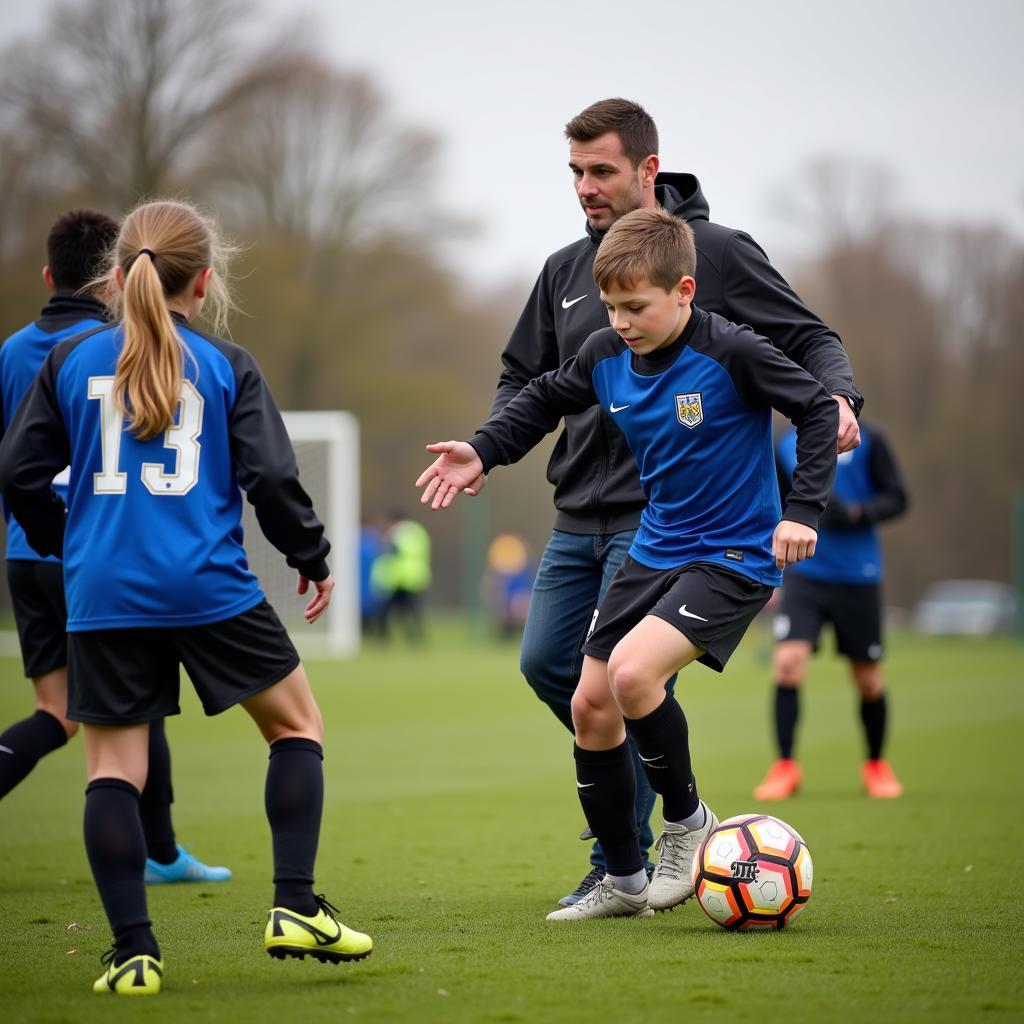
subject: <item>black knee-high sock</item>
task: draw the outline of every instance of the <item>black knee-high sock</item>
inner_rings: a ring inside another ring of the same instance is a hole
[[[864,726],[869,758],[873,760],[881,758],[885,739],[887,719],[887,705],[885,693],[870,701],[862,699],[860,706],[860,716]]]
[[[37,710],[34,714],[13,724],[0,735],[0,799],[4,796],[29,774],[41,758],[67,743],[67,735],[60,721],[45,711]]]
[[[146,954],[159,958],[159,949],[151,929],[143,879],[146,854],[145,842],[138,811],[139,794],[135,787],[122,780],[101,777],[87,786],[84,820],[84,835],[87,854],[98,891],[114,935],[116,951],[114,963],[119,964],[133,955]]]
[[[636,779],[628,744],[624,742],[611,750],[597,751],[585,750],[574,744],[578,796],[589,826],[600,843],[605,856],[607,873],[627,877],[643,869],[643,862],[639,842],[635,806]]]
[[[149,734],[149,766],[146,784],[140,796],[139,811],[145,837],[148,857],[161,864],[170,864],[178,858],[171,812],[173,796],[170,753],[165,731],[165,719],[159,719],[150,723]]]
[[[774,696],[774,717],[780,759],[792,759],[796,726],[799,718],[799,688],[776,684]]]
[[[680,821],[695,813],[699,806],[699,798],[692,770],[688,741],[688,725],[681,707],[672,695],[666,694],[665,701],[654,711],[640,719],[625,719],[626,727],[635,740],[650,786],[663,797],[663,814],[666,821]]]
[[[265,791],[265,806],[272,833],[273,844],[275,893],[274,904],[307,916],[315,914],[318,908],[313,895],[314,870],[323,806],[323,752],[320,744],[308,739],[290,737],[271,744]]]

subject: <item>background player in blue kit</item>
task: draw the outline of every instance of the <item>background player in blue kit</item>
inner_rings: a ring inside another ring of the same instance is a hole
[[[340,925],[329,902],[312,891],[323,801],[323,723],[295,648],[248,567],[241,528],[241,490],[245,491],[264,533],[298,572],[298,593],[315,588],[304,617],[314,622],[329,605],[332,587],[324,529],[299,481],[295,456],[279,412],[254,358],[240,347],[189,326],[211,296],[215,325],[224,325],[228,304],[222,273],[224,251],[211,224],[185,203],[157,202],[142,205],[127,217],[118,238],[110,277],[121,318],[53,347],[0,446],[0,481],[5,499],[37,552],[64,556],[69,638],[69,718],[84,723],[88,770],[84,831],[89,862],[115,939],[95,991],[129,995],[158,993],[164,968],[148,916],[143,876],[146,855],[137,802],[146,777],[149,722],[178,711],[179,663],[184,665],[208,715],[242,703],[271,747],[264,800],[273,838],[275,895],[264,935],[265,948],[274,957],[310,955],[331,962],[364,958],[373,948],[369,937]],[[71,465],[67,507],[51,486],[53,475]]]
[[[593,332],[608,326],[606,314],[593,281],[594,258],[603,236],[617,220],[634,209],[662,207],[692,226],[697,251],[698,306],[752,328],[818,379],[835,398],[840,416],[837,437],[840,452],[858,444],[857,412],[862,403],[840,338],[807,307],[749,234],[714,222],[700,182],[694,174],[662,171],[659,160],[659,135],[654,121],[640,105],[617,97],[592,103],[564,126],[575,197],[586,218],[586,233],[548,256],[502,355],[502,369],[491,411],[494,416],[533,379],[562,365]],[[606,411],[596,406],[567,417],[548,464],[547,475],[554,488],[555,522],[535,577],[519,662],[526,681],[564,727],[572,730],[571,699],[579,678],[583,644],[592,615],[633,540],[646,500],[629,447]],[[645,856],[654,839],[649,820],[655,800],[634,749],[634,763],[638,776],[636,812]],[[585,895],[605,873],[605,858],[598,843],[590,851],[590,867],[576,888],[557,901],[566,906]]]
[[[696,262],[692,230],[680,219],[661,209],[644,209],[624,215],[603,238],[593,272],[612,325],[591,335],[574,358],[535,380],[481,427],[472,441],[428,445],[440,457],[418,479],[423,501],[442,509],[493,466],[517,461],[565,417],[599,403],[622,431],[635,458],[648,503],[629,552],[612,581],[591,624],[580,682],[572,699],[577,787],[584,813],[607,858],[607,875],[581,901],[549,915],[549,920],[650,915],[654,909],[667,909],[691,897],[690,867],[695,850],[718,821],[700,799],[691,766],[685,713],[665,685],[674,674],[697,659],[719,672],[781,578],[781,568],[814,554],[816,519],[824,507],[834,471],[838,406],[818,382],[753,331],[691,306]],[[634,804],[636,780],[626,735],[633,737],[649,784],[663,799],[664,829],[658,841],[660,857],[650,883],[643,865]],[[771,410],[773,405],[799,424],[798,463],[784,512],[780,509],[771,442]]]
[[[67,718],[67,670],[66,611],[61,560],[52,556],[42,557],[30,546],[17,519],[7,517],[6,568],[25,673],[34,682],[36,712],[0,732],[0,800],[24,779],[43,756],[61,747],[78,731],[78,723]],[[38,319],[7,339],[0,350],[0,428],[5,431],[49,351],[61,341],[108,322],[108,310],[94,289],[87,287],[98,277],[104,256],[117,240],[118,223],[101,212],[85,209],[66,212],[53,225],[46,239],[47,262],[42,277],[53,294]],[[162,718],[151,723],[149,741],[149,774],[139,802],[147,849],[146,881],[150,884],[225,881],[231,877],[230,869],[205,865],[176,843],[171,813],[172,793],[170,755]],[[65,473],[53,484],[62,497],[67,493]]]
[[[881,670],[883,643],[881,600],[883,561],[877,524],[902,516],[907,506],[907,496],[899,468],[883,433],[875,424],[861,422],[861,447],[839,456],[833,491],[819,523],[819,539],[814,557],[787,571],[775,627],[773,720],[779,756],[753,794],[760,800],[784,799],[796,792],[802,781],[802,770],[793,755],[795,733],[799,715],[799,693],[824,624],[832,623],[839,653],[849,660],[852,679],[860,697],[859,711],[864,730],[867,756],[862,766],[862,780],[870,797],[898,798],[904,789],[883,754],[888,719],[885,682]],[[780,487],[784,496],[790,486],[796,457],[796,440],[792,432],[782,438],[776,450]]]

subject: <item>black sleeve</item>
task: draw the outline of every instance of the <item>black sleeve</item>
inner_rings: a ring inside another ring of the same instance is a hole
[[[311,580],[320,581],[330,574],[325,558],[331,547],[324,536],[324,527],[314,511],[311,500],[300,483],[295,454],[281,416],[263,376],[252,357],[242,349],[235,367],[238,391],[229,422],[230,443],[239,483],[253,507],[262,531],[270,543],[285,555],[287,564]]]
[[[840,339],[803,302],[753,239],[743,232],[736,232],[729,241],[723,261],[722,271],[728,318],[734,322],[751,326],[756,333],[766,337],[789,358],[804,368],[823,385],[828,393],[849,396],[858,415],[864,399],[855,386],[848,356]]]
[[[559,367],[559,352],[555,333],[549,276],[546,266],[537,281],[501,357],[503,365],[490,415],[495,416],[533,379]]]
[[[882,433],[872,426],[870,430],[870,456],[869,471],[875,491],[874,496],[860,505],[860,520],[867,523],[879,523],[902,515],[908,507],[908,497],[900,471],[887,441]]]
[[[47,356],[33,384],[22,401],[0,445],[0,482],[6,507],[23,528],[30,546],[42,556],[62,556],[66,513],[64,501],[52,488],[52,479],[70,462],[70,444],[56,396],[56,381],[65,348],[57,345]]]
[[[838,409],[835,402],[818,381],[786,357],[767,340],[744,330],[737,337],[727,365],[741,399],[750,406],[771,406],[787,416],[797,427],[796,466],[783,509],[783,518],[815,528],[828,499],[835,473]]]
[[[492,415],[469,442],[475,448],[483,463],[485,474],[496,465],[508,465],[519,461],[549,433],[556,429],[563,416],[584,411],[598,401],[592,385],[593,352],[589,343],[585,343],[578,354],[568,360],[557,369],[548,372],[533,380],[497,413]]]

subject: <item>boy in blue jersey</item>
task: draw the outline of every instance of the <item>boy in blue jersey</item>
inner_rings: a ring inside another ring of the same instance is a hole
[[[37,705],[34,714],[8,727],[0,736],[0,800],[26,777],[42,757],[61,747],[77,732],[78,724],[67,717],[67,620],[61,559],[41,556],[30,546],[17,519],[8,516],[6,549],[7,575],[26,677],[33,680]],[[42,276],[52,296],[38,319],[7,339],[0,350],[0,438],[49,352],[59,342],[108,322],[107,306],[87,287],[100,273],[103,256],[116,240],[119,224],[101,212],[83,209],[66,212],[53,225],[46,239],[47,261]],[[171,814],[172,793],[170,756],[162,719],[153,723],[150,733],[150,771],[139,804],[147,846],[146,881],[151,884],[193,881],[220,882],[232,877],[228,868],[207,866],[176,844]],[[67,495],[67,472],[54,479],[54,488],[62,497]]]
[[[149,723],[178,712],[179,666],[184,666],[208,715],[242,704],[270,747],[264,801],[273,841],[274,899],[264,932],[264,949],[275,958],[308,956],[330,962],[364,959],[373,949],[370,937],[341,925],[330,902],[312,890],[323,803],[323,722],[296,650],[247,565],[241,519],[244,490],[264,533],[298,572],[298,594],[314,591],[304,615],[312,623],[328,608],[333,587],[324,529],[299,481],[294,450],[268,387],[253,357],[238,345],[197,330],[188,322],[208,306],[221,326],[230,308],[223,282],[225,250],[213,225],[184,202],[151,202],[134,209],[120,229],[109,278],[116,321],[64,341],[51,349],[0,446],[0,487],[36,552],[64,556],[69,642],[68,717],[84,724],[88,771],[83,833],[89,862],[115,940],[93,991],[126,995],[157,995],[163,986],[164,965],[148,913],[144,884],[145,850],[138,799],[147,775]],[[50,485],[56,470],[70,464],[67,505]]]
[[[577,903],[548,915],[549,920],[651,915],[655,909],[669,909],[691,897],[690,868],[695,851],[718,821],[699,797],[691,765],[686,717],[665,682],[695,660],[721,672],[748,626],[781,581],[781,569],[814,554],[817,518],[825,504],[835,467],[836,404],[818,382],[754,332],[692,306],[696,260],[691,227],[662,209],[641,209],[625,215],[609,230],[597,253],[593,271],[612,325],[591,335],[575,357],[533,381],[469,441],[428,445],[440,457],[419,477],[423,502],[442,509],[495,465],[516,462],[565,417],[600,403],[623,432],[637,463],[648,504],[629,553],[613,579],[590,627],[581,678],[572,701],[578,795],[585,815],[608,860],[605,878]],[[634,804],[636,780],[626,738],[633,737],[651,787],[663,797],[664,830],[656,843],[661,856],[649,883],[643,867]],[[779,409],[797,423],[799,461],[784,512],[780,508],[771,445],[771,407]]]
[[[866,793],[875,798],[898,798],[904,791],[889,762],[882,757],[887,725],[887,701],[882,670],[882,623],[881,608],[882,552],[876,525],[904,514],[908,499],[897,463],[883,434],[874,424],[861,422],[861,447],[839,456],[833,490],[820,522],[820,533],[815,556],[787,572],[780,611],[775,620],[776,645],[773,658],[774,692],[774,724],[779,756],[753,794],[759,800],[780,800],[795,794],[802,782],[802,769],[793,757],[794,737],[799,714],[799,692],[824,623],[833,623],[838,652],[849,660],[852,678],[860,698],[860,716],[864,729],[867,757],[861,768]],[[781,492],[789,491],[796,460],[796,441],[792,432],[783,437],[776,450]]]

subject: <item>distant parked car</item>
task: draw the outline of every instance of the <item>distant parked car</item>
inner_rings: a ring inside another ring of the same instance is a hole
[[[1017,600],[1014,588],[1002,582],[986,580],[959,579],[935,582],[927,591],[915,610],[914,620],[915,628],[920,632],[933,635],[984,635],[1012,631],[1016,623]]]

